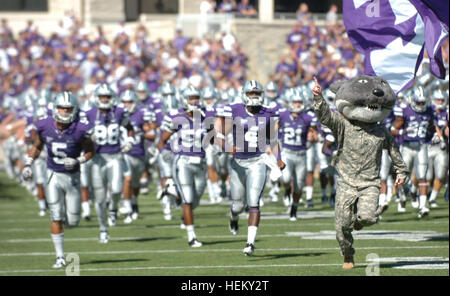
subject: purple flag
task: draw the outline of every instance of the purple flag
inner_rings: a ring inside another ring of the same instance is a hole
[[[411,86],[414,80],[415,74],[422,61],[425,46],[428,52],[432,49],[432,69],[434,74],[440,75],[443,68],[440,50],[442,43],[448,34],[443,33],[441,23],[434,13],[424,3],[419,9],[408,0],[343,0],[343,14],[348,36],[356,50],[364,54],[365,58],[364,64],[365,68],[365,74],[384,77],[390,84],[394,91],[398,92]],[[411,0],[420,2],[422,0]],[[423,20],[424,15],[428,16]],[[432,0],[426,2],[433,2]]]
[[[425,47],[430,60],[430,69],[433,74],[441,79],[445,79],[445,68],[442,59],[442,55],[441,48],[443,44],[448,37],[448,26],[449,2],[440,0],[410,0],[421,16],[425,24]],[[435,11],[439,11],[439,17],[435,13]],[[441,22],[440,18],[444,18]],[[444,23],[446,19],[447,23]]]

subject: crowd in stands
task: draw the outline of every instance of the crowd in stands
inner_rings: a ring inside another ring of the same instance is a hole
[[[35,95],[39,89],[50,89],[54,92],[69,90],[75,92],[84,87],[86,92],[90,93],[98,83],[107,82],[119,92],[134,80],[143,80],[148,82],[149,88],[153,91],[157,90],[162,81],[170,81],[181,89],[191,84],[197,87],[214,86],[223,89],[240,86],[245,80],[247,58],[234,38],[223,34],[213,39],[192,39],[184,36],[181,30],[177,31],[174,39],[166,42],[162,40],[150,41],[148,31],[144,25],[139,25],[135,32],[130,32],[123,22],[119,25],[112,41],[106,38],[101,26],[97,26],[95,34],[90,34],[81,25],[80,21],[73,17],[71,22],[62,22],[47,39],[40,33],[37,25],[30,20],[25,28],[15,37],[6,19],[1,21],[0,36],[0,102],[4,96],[16,96],[24,91]]]

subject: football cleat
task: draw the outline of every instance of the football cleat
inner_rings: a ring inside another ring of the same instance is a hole
[[[436,202],[437,201],[432,200],[434,201],[430,201],[429,203],[431,208],[437,208],[438,206]]]
[[[406,202],[402,201],[401,200],[398,204],[398,206],[397,211],[400,212],[406,212]]]
[[[429,215],[429,209],[425,207],[424,207],[420,209],[418,214],[418,218],[420,219]]]
[[[124,224],[130,224],[134,221],[133,220],[131,216],[131,214],[127,214],[124,220]]]
[[[417,195],[417,194],[410,193],[409,195],[411,199],[411,204],[413,208],[419,208],[419,201]]]
[[[247,243],[244,249],[243,250],[244,255],[247,256],[252,256],[254,252],[255,248],[255,246],[253,244]]]
[[[230,219],[229,224],[229,229],[232,234],[233,235],[237,235],[239,231],[239,222],[238,220],[234,221]]]
[[[139,216],[139,211],[138,204],[134,204],[136,205],[132,205],[132,212],[131,216],[133,220],[137,220]]]
[[[189,246],[194,248],[199,247],[203,246],[202,245],[202,243],[200,242],[195,238],[190,241],[188,243]]]
[[[144,187],[140,187],[140,193],[142,194],[146,194],[150,191],[149,190],[148,186],[142,186]]]
[[[322,198],[322,204],[327,204],[328,202],[328,196],[327,195],[323,195]]]
[[[291,201],[291,200],[290,196],[284,196],[283,199],[284,206],[288,207],[290,205]]]
[[[117,211],[110,211],[109,213],[108,220],[108,224],[111,228],[112,227],[116,226],[117,222]]]
[[[64,257],[57,257],[55,262],[52,267],[52,268],[56,269],[61,268],[65,266],[66,266],[66,261]]]
[[[42,217],[46,215],[46,211],[44,210],[39,210],[39,216]]]
[[[101,231],[100,234],[99,239],[99,243],[104,243],[104,244],[108,243],[109,239],[109,235],[107,231]]]

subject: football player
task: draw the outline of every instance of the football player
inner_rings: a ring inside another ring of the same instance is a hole
[[[403,136],[403,144],[400,148],[400,151],[409,171],[414,170],[415,175],[418,180],[419,190],[419,210],[418,217],[421,218],[429,214],[429,210],[426,206],[427,196],[427,186],[426,177],[428,158],[428,148],[426,144],[427,134],[431,134],[435,131],[434,118],[432,107],[427,105],[427,100],[425,97],[423,88],[419,86],[414,89],[409,96],[410,105],[401,110],[401,114],[395,118],[391,132],[395,136]],[[402,201],[404,204],[404,197]]]
[[[432,190],[429,199],[429,203],[432,208],[437,207],[436,198],[446,179],[446,175],[448,168],[448,149],[447,144],[444,138],[444,130],[447,125],[447,105],[448,99],[445,94],[441,89],[435,89],[431,94],[432,103],[435,117],[436,129],[430,142],[428,145],[428,160],[427,181],[431,184]]]
[[[321,146],[319,142],[318,133],[308,133],[308,142],[306,158],[306,171],[307,169],[306,178],[306,184],[305,188],[306,198],[306,207],[310,208],[314,207],[313,199],[314,177],[314,170],[319,159],[319,153],[321,153]],[[316,116],[312,109],[313,95],[310,88],[305,85],[302,85],[299,90],[303,94],[305,103],[305,108],[310,116]]]
[[[129,120],[134,129],[134,139],[131,151],[124,154],[125,167],[124,174],[124,183],[123,187],[124,205],[126,212],[127,213],[123,223],[128,224],[137,219],[138,215],[138,204],[137,200],[140,189],[140,179],[145,169],[146,162],[145,159],[145,153],[144,140],[154,141],[156,134],[149,124],[153,121],[151,113],[144,106],[139,104],[139,100],[137,94],[131,90],[125,90],[120,97],[121,103],[127,108],[129,115]]]
[[[216,169],[216,166],[218,162],[218,154],[214,149],[213,145],[209,145],[205,148],[205,152],[207,167],[207,182],[208,194],[210,198],[211,204],[218,203],[222,202],[221,193],[221,188],[219,182],[219,175]],[[210,87],[205,87],[201,93],[203,106],[209,117],[215,117],[216,111],[214,106],[216,99],[216,92],[214,88]]]
[[[233,136],[233,142],[231,151],[226,147],[226,151],[232,155],[230,176],[231,180],[231,196],[232,200],[229,226],[232,234],[237,236],[239,227],[239,216],[248,206],[248,228],[247,243],[243,250],[244,255],[250,255],[254,253],[256,236],[260,218],[260,200],[264,192],[267,174],[267,168],[262,156],[266,155],[267,144],[270,144],[272,153],[278,157],[275,165],[282,169],[285,165],[280,157],[276,127],[278,114],[274,111],[263,106],[263,99],[264,89],[258,81],[250,80],[245,83],[242,90],[242,98],[245,103],[237,103],[225,106],[215,125],[216,137],[221,146],[225,147],[225,137],[231,132]]]
[[[172,220],[172,208],[178,199],[178,194],[172,178],[173,177],[172,172],[173,154],[170,143],[168,143],[162,148],[157,148],[157,162],[159,170],[160,184],[161,188],[156,197],[162,202],[164,217],[165,220]],[[172,112],[177,112],[179,105],[179,101],[176,96],[177,94],[175,87],[169,82],[165,82],[161,85],[160,89],[162,105],[162,111],[155,113],[156,124],[159,128],[159,138],[161,138],[163,132],[162,127],[164,124],[164,117]],[[184,222],[182,222],[181,227],[184,228]]]
[[[165,116],[162,128],[163,132],[158,143],[158,149],[161,150],[166,146],[172,136],[176,137],[171,143],[171,148],[175,155],[172,168],[174,181],[182,198],[184,223],[185,223],[188,237],[188,243],[190,247],[201,247],[202,243],[198,241],[195,232],[193,211],[198,205],[206,185],[206,180],[205,175],[206,167],[204,145],[204,140],[207,132],[213,129],[214,125],[214,117],[207,121],[205,111],[202,107],[200,90],[193,86],[188,86],[182,93],[181,104],[181,109],[171,111]]]
[[[126,153],[132,149],[133,138],[134,134],[133,128],[129,122],[129,118],[127,110],[115,104],[116,97],[114,91],[105,83],[101,83],[94,92],[95,107],[86,112],[86,117],[89,123],[92,127],[91,132],[96,148],[96,154],[92,160],[91,175],[92,173],[92,183],[95,199],[95,206],[100,228],[99,243],[107,243],[109,240],[109,235],[107,229],[107,221],[110,226],[115,226],[117,222],[117,207],[123,188],[123,156],[121,151]],[[128,135],[124,143],[121,143],[120,130],[121,126],[126,128]],[[109,204],[109,215],[107,219],[107,192],[109,188],[111,195],[111,200]]]
[[[286,166],[283,172],[282,181],[285,188],[290,188],[293,180],[293,200],[290,211],[290,221],[297,221],[297,211],[299,200],[300,200],[305,181],[306,173],[306,145],[308,133],[317,133],[317,117],[312,115],[305,110],[305,100],[301,93],[295,91],[290,98],[289,110],[282,111],[279,115],[279,128],[282,146],[282,159]],[[290,193],[291,190],[286,191]]]
[[[60,268],[66,265],[63,246],[64,238],[63,220],[70,228],[79,224],[81,203],[80,194],[80,164],[92,158],[95,152],[93,144],[88,134],[89,126],[79,122],[77,114],[77,99],[71,92],[64,92],[57,95],[54,102],[53,116],[37,121],[35,125],[36,129],[32,131],[35,141],[26,158],[22,174],[24,179],[31,179],[33,174],[32,165],[34,160],[38,158],[45,145],[48,151],[47,164],[47,182],[48,192],[47,201],[50,209],[51,223],[51,234],[56,253],[56,261],[52,268]],[[82,150],[86,152],[81,156]]]
[[[278,103],[278,87],[276,83],[272,81],[270,81],[266,86],[264,94],[265,102],[264,100],[264,105],[270,108],[274,108],[278,111],[283,108],[283,107],[279,101]],[[278,181],[273,183],[270,179],[269,181],[269,185],[270,189],[269,194],[273,203],[278,201],[278,194],[280,190],[280,185]]]

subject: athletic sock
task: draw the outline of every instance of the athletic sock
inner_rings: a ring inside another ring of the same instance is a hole
[[[257,226],[248,226],[248,236],[247,243],[252,244],[256,243],[255,242],[256,237],[258,228]]]
[[[52,239],[55,249],[56,253],[56,257],[64,257],[64,245],[63,247],[64,241],[64,231],[63,233],[57,234],[51,234]]]
[[[188,236],[188,240],[189,242],[197,237],[196,236],[194,229],[194,225],[186,225],[187,234]]]
[[[46,209],[46,205],[45,200],[38,200],[39,209],[41,210],[45,210]]]
[[[386,194],[380,194],[379,197],[379,205],[382,205],[386,203]]]
[[[419,207],[420,209],[425,208],[426,204],[427,196],[425,195],[420,195],[419,198]]]
[[[306,195],[306,199],[308,200],[312,200],[313,196],[313,187],[311,186],[307,186],[305,187]]]
[[[132,212],[132,204],[131,200],[124,200],[123,203],[124,208],[126,209],[126,213],[128,213],[128,214]]]
[[[431,191],[433,192],[431,192],[429,200],[430,202],[435,201],[438,194],[438,192],[434,190]]]

